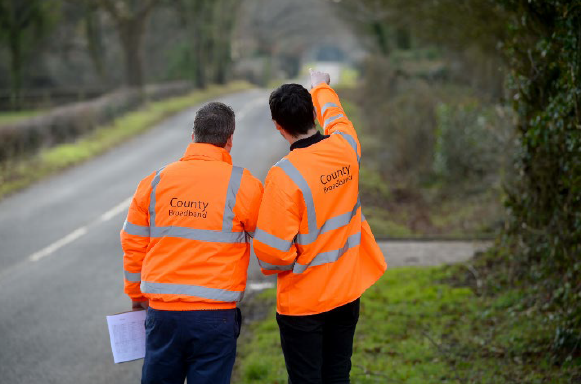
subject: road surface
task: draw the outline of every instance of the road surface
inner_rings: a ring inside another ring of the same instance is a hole
[[[37,184],[0,202],[0,382],[13,384],[24,383],[137,383],[140,379],[142,361],[113,365],[105,316],[128,310],[131,303],[123,293],[122,254],[119,242],[119,232],[125,217],[130,198],[142,178],[164,165],[180,158],[187,146],[196,107],[168,119],[148,132],[90,161]],[[260,179],[264,178],[270,166],[287,153],[288,146],[273,127],[268,109],[268,92],[264,90],[252,90],[219,99],[233,107],[237,114],[237,123],[232,154],[235,164],[246,167]],[[436,251],[415,244],[382,243],[391,265],[418,264],[466,259],[473,254],[472,244],[449,244],[458,254],[451,260],[445,259],[452,251],[440,248],[441,258]],[[269,283],[258,271],[256,262],[252,260],[249,274],[250,288],[259,288]]]

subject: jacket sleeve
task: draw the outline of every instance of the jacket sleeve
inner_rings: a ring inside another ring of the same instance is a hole
[[[131,202],[126,220],[120,234],[122,247],[124,254],[123,258],[124,272],[124,279],[125,293],[134,301],[144,301],[148,300],[142,294],[140,288],[142,264],[150,241],[149,207],[150,195],[152,189],[151,182],[156,173],[154,173],[141,181],[137,189]]]
[[[356,152],[359,161],[361,154],[361,149],[357,134],[351,122],[347,117],[342,107],[338,96],[334,90],[328,85],[323,83],[316,86],[311,91],[313,102],[319,123],[324,130],[324,134],[329,135],[335,133],[339,133],[346,139]]]
[[[234,209],[235,213],[240,219],[244,227],[244,231],[253,237],[255,232],[258,218],[258,214],[263,194],[263,184],[247,170],[245,169],[243,174],[241,186],[242,185],[237,197],[237,202]]]
[[[259,213],[257,226],[253,243],[253,251],[257,258],[263,273],[269,275],[291,271],[297,256],[297,250],[294,240],[299,231],[301,219],[301,203],[300,192],[284,172],[274,165],[269,172],[266,179],[264,193]]]

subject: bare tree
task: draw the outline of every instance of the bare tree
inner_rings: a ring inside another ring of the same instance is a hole
[[[142,49],[144,35],[147,21],[153,9],[160,0],[93,0],[109,14],[114,21],[118,32],[124,55],[125,69],[125,77],[127,85],[131,87],[142,88],[144,83]]]

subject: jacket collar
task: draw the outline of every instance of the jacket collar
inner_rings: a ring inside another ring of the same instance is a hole
[[[298,148],[306,148],[323,140],[329,137],[329,135],[324,135],[317,131],[316,133],[306,138],[305,138],[298,140],[291,145],[290,148],[291,151]]]
[[[213,160],[222,161],[232,165],[232,159],[230,154],[223,148],[215,146],[211,144],[203,143],[190,143],[187,148],[184,155],[180,160],[182,161],[195,160]]]

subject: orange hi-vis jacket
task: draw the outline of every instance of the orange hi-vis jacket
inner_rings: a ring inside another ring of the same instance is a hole
[[[234,166],[228,151],[210,144],[190,143],[182,160],[170,164],[142,180],[135,193],[121,235],[124,258],[125,291],[134,302],[148,299],[151,307],[162,310],[199,310],[236,308],[236,302],[242,299],[246,284],[250,250],[249,233],[254,232],[263,190],[262,184],[248,170]]]
[[[318,119],[328,138],[307,147],[295,149],[270,169],[265,182],[265,188],[253,244],[253,249],[264,274],[278,273],[277,294],[277,312],[284,315],[308,315],[322,313],[356,300],[363,292],[380,278],[388,266],[362,213],[358,189],[359,177],[360,147],[357,136],[352,124],[347,118],[333,89],[324,83],[311,91]]]

